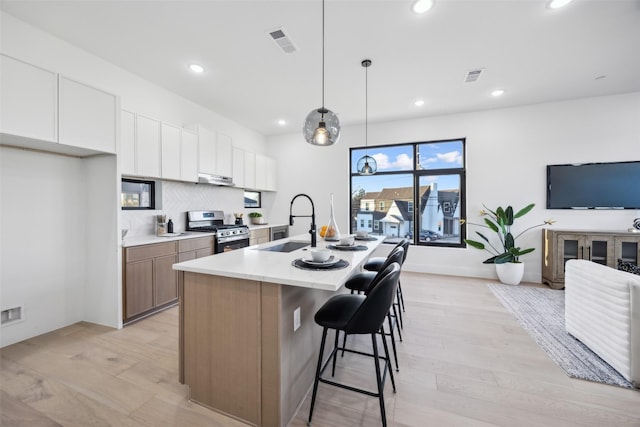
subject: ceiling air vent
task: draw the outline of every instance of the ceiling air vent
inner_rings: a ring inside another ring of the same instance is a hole
[[[469,83],[477,81],[484,69],[482,68],[476,68],[478,69],[473,69],[467,72],[465,76],[464,83]]]
[[[268,32],[270,37],[278,46],[283,52],[288,54],[296,51],[297,49],[291,40],[286,34],[283,27],[279,28]]]

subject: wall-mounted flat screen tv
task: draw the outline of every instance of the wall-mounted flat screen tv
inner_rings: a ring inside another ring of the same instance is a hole
[[[628,161],[630,162],[547,165],[547,209],[640,209],[640,161]]]

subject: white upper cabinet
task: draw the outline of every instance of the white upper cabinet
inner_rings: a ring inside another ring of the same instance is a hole
[[[216,134],[213,132],[201,126],[197,126],[199,141],[199,152],[198,156],[199,162],[199,173],[217,174],[216,167]]]
[[[198,178],[198,136],[195,132],[182,128],[181,158],[181,168],[180,172],[181,180],[193,182],[197,182]]]
[[[198,182],[198,134],[194,131],[164,122],[139,114],[122,110],[121,115],[121,141],[119,154],[121,175],[127,175],[193,182]]]
[[[241,188],[245,187],[244,173],[245,167],[244,150],[234,146],[232,149],[232,175],[233,181],[237,187]]]
[[[4,55],[0,55],[0,131],[3,133],[52,142],[57,142],[57,100],[57,74]]]
[[[256,189],[256,156],[254,152],[244,151],[244,188],[252,189]]]
[[[59,143],[109,153],[116,153],[116,136],[118,101],[117,96],[73,80],[63,76],[59,76]]]
[[[0,133],[25,138],[16,144],[35,148],[72,153],[91,154],[97,152],[116,153],[118,121],[119,117],[119,98],[115,95],[5,55],[0,55]],[[55,146],[46,144],[34,145],[38,141],[61,143]]]
[[[252,188],[259,190],[266,190],[266,174],[267,176],[266,167],[266,161],[267,159],[265,155],[255,153],[255,184]]]
[[[137,167],[136,174],[141,176],[150,177],[161,177],[161,133],[159,121],[142,115],[137,115],[136,126],[136,163]]]
[[[217,133],[216,148],[216,174],[224,176],[231,177],[233,173],[233,150],[232,139],[231,137],[221,133]]]
[[[165,123],[161,123],[161,174],[162,178],[174,180],[181,180],[181,128]]]
[[[276,163],[274,159],[270,158],[266,158],[266,181],[265,190],[270,191],[277,191],[276,180]]]
[[[136,117],[134,113],[125,110],[121,110],[121,133],[119,159],[120,161],[120,170],[122,175],[135,175],[136,171],[135,140],[136,131],[135,127]]]

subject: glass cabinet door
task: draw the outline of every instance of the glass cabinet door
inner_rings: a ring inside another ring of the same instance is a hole
[[[614,245],[614,238],[607,236],[591,236],[586,239],[583,259],[589,260],[605,266],[613,266],[614,262],[614,254],[612,249]]]
[[[640,260],[640,237],[616,237],[616,240],[615,249],[616,247],[614,263],[617,265],[617,261],[618,259],[638,265]]]
[[[563,279],[564,275],[565,265],[568,260],[575,259],[582,259],[585,255],[585,239],[583,235],[571,234],[560,234],[557,236],[558,240],[558,249],[557,254],[558,258],[555,264],[556,271],[555,272],[555,276],[559,279]]]

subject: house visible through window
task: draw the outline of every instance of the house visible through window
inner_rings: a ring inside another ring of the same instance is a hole
[[[359,175],[356,168],[357,162],[365,153],[365,148],[350,148],[351,176],[351,231],[365,230],[373,234],[386,236],[385,242],[396,242],[403,238],[409,238],[414,244],[459,247],[464,247],[464,230],[459,226],[465,215],[465,138],[459,139],[369,147],[367,152],[378,161],[377,174],[365,176]],[[374,210],[369,210],[370,205],[374,206]]]

